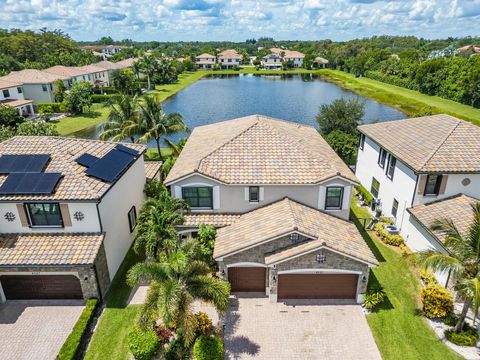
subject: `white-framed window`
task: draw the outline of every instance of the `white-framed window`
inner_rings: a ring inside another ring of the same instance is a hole
[[[391,214],[392,212],[392,216],[396,218],[397,216],[399,203],[398,202],[395,198],[393,200]]]
[[[388,159],[388,163],[386,171],[386,176],[391,180],[393,180],[395,169],[396,163],[396,159],[393,155],[389,155]]]
[[[260,200],[260,188],[257,186],[250,186],[249,189],[249,202],[259,202]]]
[[[386,150],[382,148],[380,148],[379,156],[378,161],[378,165],[383,169],[385,166],[386,161],[387,157],[387,153],[388,154]]]
[[[344,191],[344,187],[338,186],[332,186],[326,188],[325,207],[326,210],[341,210],[342,208],[343,196]]]
[[[210,186],[190,186],[188,187],[182,187],[182,198],[189,204],[191,208],[209,209],[213,209],[213,188]]]

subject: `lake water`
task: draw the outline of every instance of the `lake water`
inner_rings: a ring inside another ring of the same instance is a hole
[[[343,97],[361,97],[365,102],[365,112],[364,123],[369,123],[373,121],[386,121],[405,118],[405,114],[392,107],[387,106],[344,89],[332,83],[327,82],[316,76],[308,74],[304,75],[215,75],[204,78],[187,87],[163,103],[166,112],[178,112],[182,114],[189,129],[202,125],[254,114],[260,114],[272,117],[310,125],[317,126],[315,119],[321,105],[330,103],[336,99]],[[89,138],[97,138],[101,132],[102,124],[78,132],[74,136]],[[169,138],[175,141],[188,134],[175,134]],[[154,147],[153,143],[148,145]]]

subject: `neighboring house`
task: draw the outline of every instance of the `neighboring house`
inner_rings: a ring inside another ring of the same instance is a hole
[[[105,293],[132,243],[132,232],[135,226],[137,214],[144,199],[143,189],[146,181],[146,172],[142,154],[146,149],[143,145],[128,144],[122,145],[115,143],[71,138],[32,136],[28,137],[15,137],[0,143],[0,300],[13,299],[63,299],[96,297],[101,298]]]
[[[268,70],[281,70],[282,68],[282,59],[280,55],[274,54],[269,54],[265,56],[262,59],[261,63],[262,67]]]
[[[129,58],[122,60],[115,63],[119,69],[123,69],[128,68],[134,66],[132,65],[141,59],[138,58]]]
[[[316,57],[313,62],[313,67],[316,68],[326,68],[328,65],[329,61],[327,59],[320,57]]]
[[[376,200],[376,206],[380,206],[383,214],[394,219],[395,223],[411,249],[417,251],[432,248],[438,248],[438,242],[432,242],[425,229],[412,219],[412,215],[417,213],[417,207],[434,202],[441,204],[443,200],[462,194],[475,198],[480,198],[480,128],[472,124],[447,115],[435,115],[416,118],[365,125],[359,127],[361,137],[357,160],[356,173],[363,186],[372,193]],[[421,209],[431,209],[434,207],[426,206]]]
[[[303,60],[305,56],[303,53],[297,51],[293,51],[286,49],[274,48],[269,49],[272,53],[277,55],[281,57],[283,62],[291,61],[293,63],[293,67],[296,68],[303,67]]]
[[[215,56],[205,53],[195,57],[195,62],[196,66],[200,69],[211,69],[215,66],[216,60]]]
[[[114,55],[114,54],[119,52],[124,49],[129,48],[128,46],[112,45],[89,45],[80,47],[83,50],[90,50],[96,52],[98,52],[109,57],[109,56]]]
[[[59,79],[64,81],[66,85],[69,78],[63,75],[53,74],[45,71],[33,69],[26,69],[18,71],[14,71],[0,78],[0,81],[7,81],[23,84],[23,94],[25,99],[32,100],[34,104],[55,102],[55,99],[53,95],[54,86],[54,82]]]
[[[221,69],[232,69],[232,68],[240,66],[241,62],[243,58],[237,51],[233,49],[231,49],[220,52],[217,57],[218,64],[220,65]]]
[[[46,69],[44,71],[51,74],[62,76],[67,78],[68,87],[72,86],[74,82],[81,81],[85,81],[89,82],[93,85],[98,86],[108,86],[109,83],[108,72],[104,69],[95,65],[87,65],[79,67],[65,66],[61,65],[57,65]]]
[[[19,112],[19,114],[26,117],[34,114],[34,110],[32,100],[25,100],[23,93],[23,84],[19,83],[12,82],[0,80],[0,105],[3,105],[16,108]]]
[[[229,279],[233,291],[266,292],[272,301],[282,298],[346,298],[362,301],[368,278],[368,267],[377,265],[375,259],[353,224],[348,221],[352,186],[358,183],[354,175],[313,127],[256,115],[195,128],[165,181],[174,197],[182,198],[190,204],[191,213],[187,214],[185,223],[179,226],[181,235],[195,233],[199,224],[211,224],[219,228],[216,241],[214,257],[218,262],[222,276]]]

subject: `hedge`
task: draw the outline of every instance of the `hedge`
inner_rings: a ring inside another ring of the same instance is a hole
[[[39,113],[45,114],[46,113],[62,113],[67,111],[66,104],[64,103],[38,103],[37,105]]]
[[[113,94],[117,93],[117,90],[113,87],[109,86],[111,87],[97,87],[93,89],[93,93],[96,94]]]
[[[86,331],[91,322],[93,318],[94,313],[98,303],[98,299],[93,298],[88,300],[87,301],[85,307],[79,319],[75,325],[72,331],[61,348],[59,353],[57,357],[58,360],[70,360],[75,359],[78,352]]]
[[[355,187],[358,193],[363,195],[364,199],[365,203],[370,206],[372,201],[373,201],[373,196],[365,187],[361,185],[358,185]]]
[[[129,348],[135,359],[140,360],[149,360],[153,358],[157,353],[160,347],[160,343],[156,333],[152,330],[144,330],[135,325],[128,335],[127,339]]]
[[[102,94],[92,94],[91,97],[92,103],[103,103],[109,101],[113,96],[114,98],[115,94],[106,95]]]

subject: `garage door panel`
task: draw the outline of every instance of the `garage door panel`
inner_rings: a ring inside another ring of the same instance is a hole
[[[266,268],[260,267],[232,267],[228,269],[228,279],[231,285],[231,292],[265,292],[266,282]]]
[[[0,277],[0,281],[4,292],[7,299],[13,300],[18,299],[82,299],[83,295],[79,279],[72,275],[5,275]]]
[[[358,275],[354,274],[280,274],[278,284],[278,298],[289,299],[355,299],[357,289]]]

